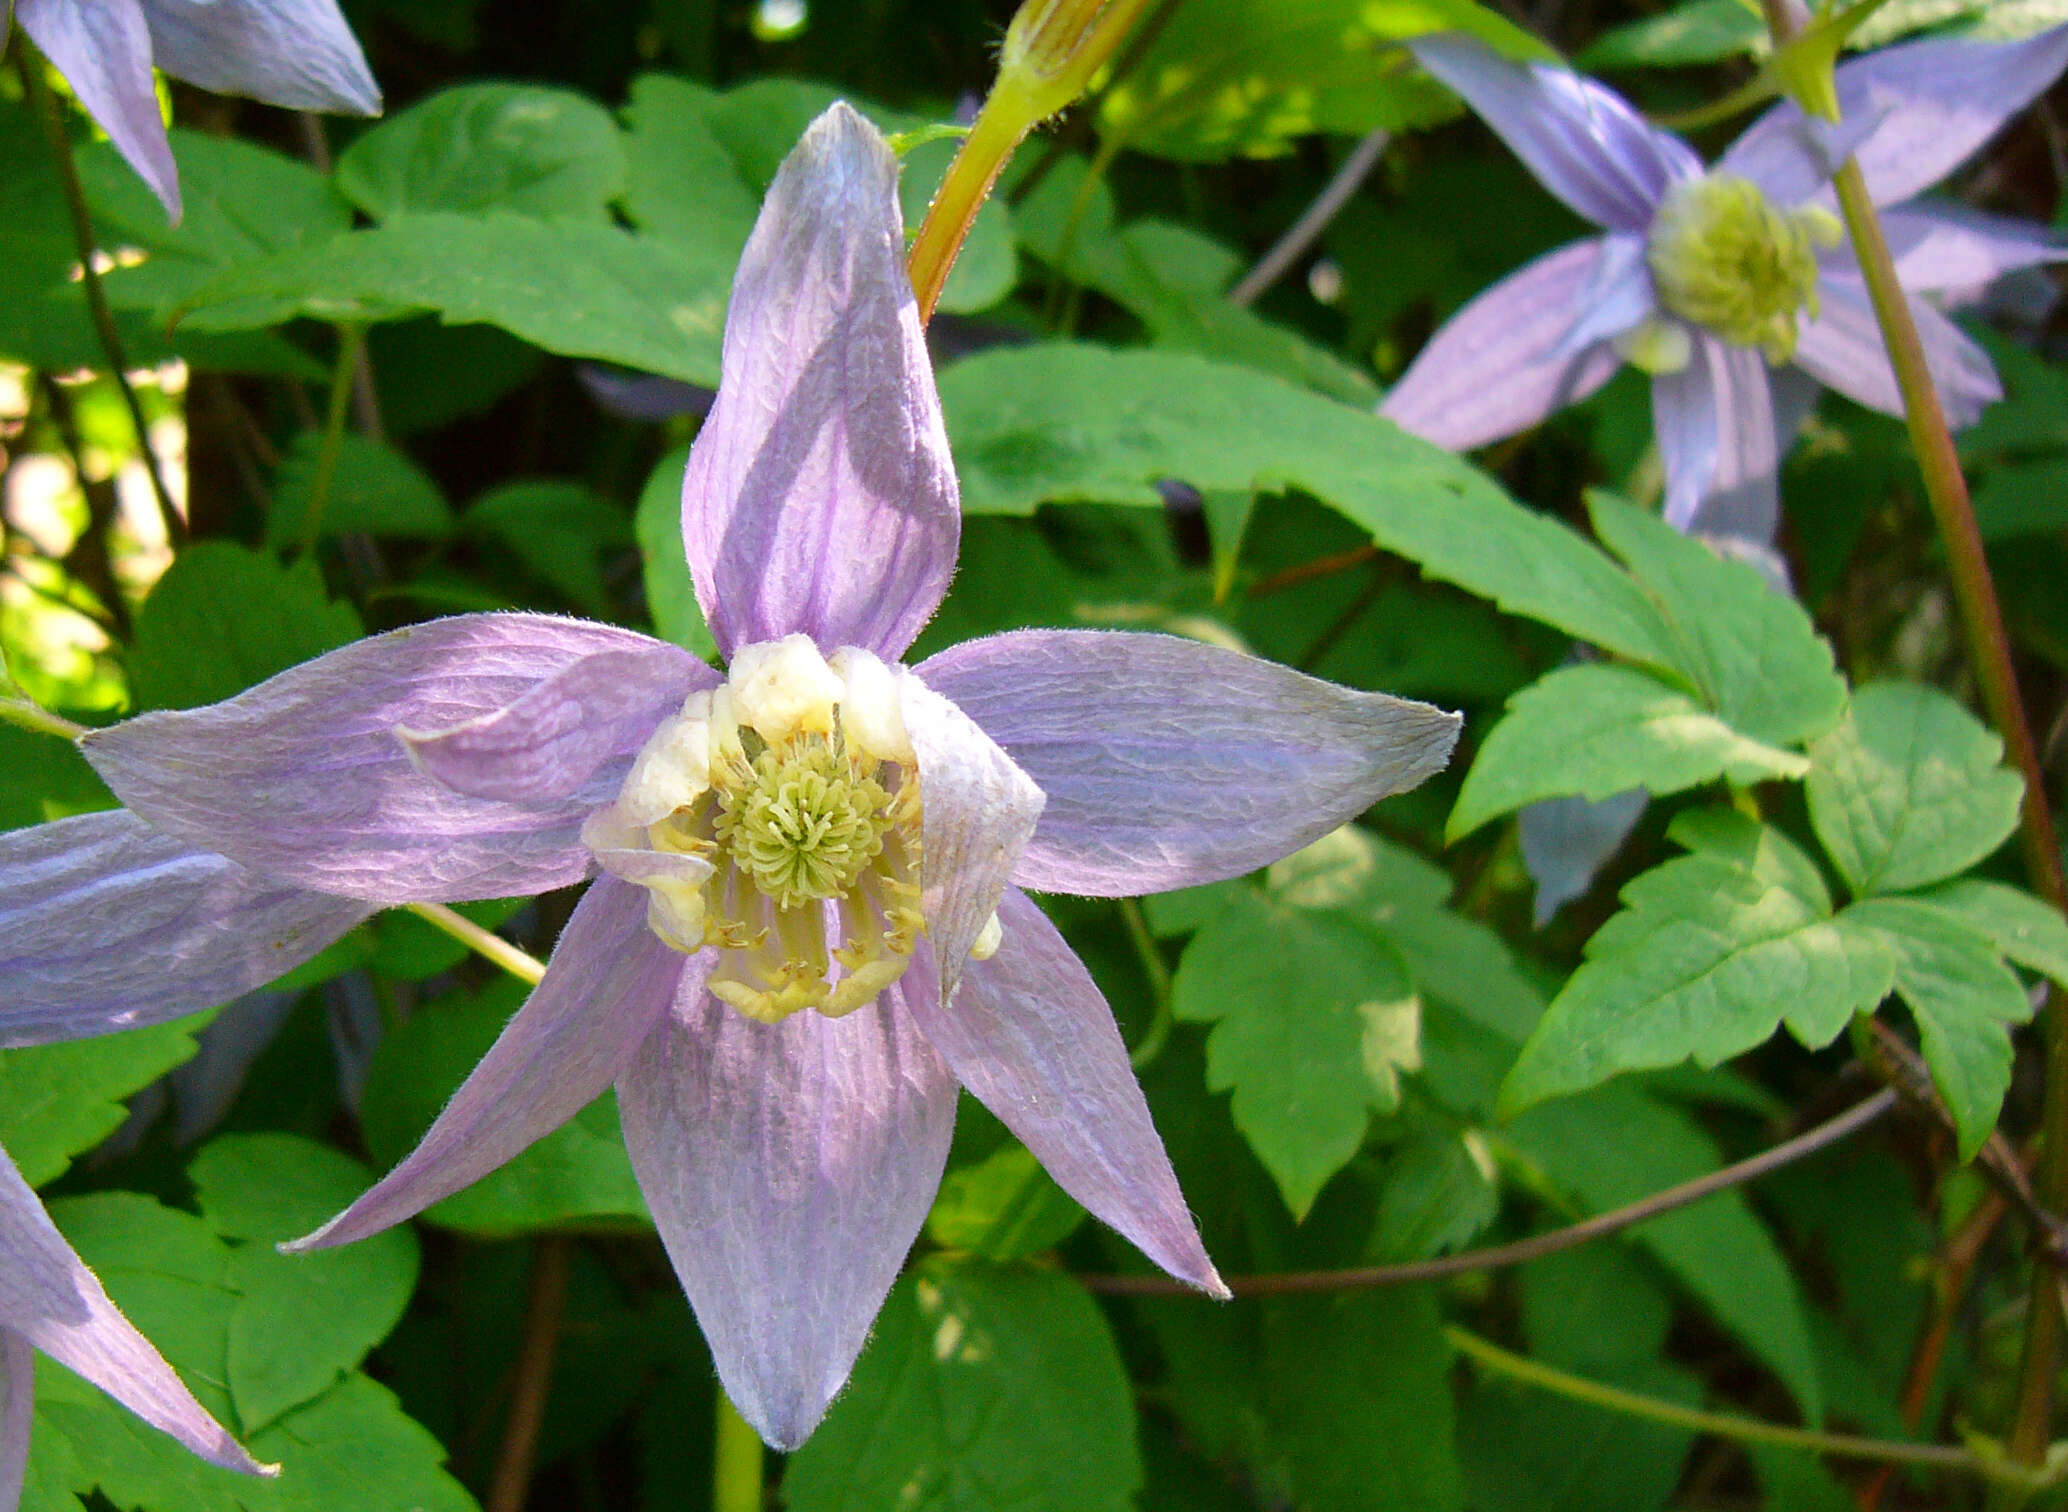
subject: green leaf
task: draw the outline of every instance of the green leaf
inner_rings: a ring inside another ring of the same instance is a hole
[[[1012,1143],[974,1164],[949,1170],[927,1218],[927,1233],[934,1243],[948,1249],[966,1250],[988,1260],[1007,1261],[1053,1249],[1084,1221],[1085,1211],[1056,1185],[1031,1153]]]
[[[1209,1088],[1233,1091],[1233,1119],[1277,1183],[1295,1217],[1304,1217],[1322,1187],[1361,1147],[1370,1112],[1390,1112],[1399,1102],[1399,1073],[1419,1066],[1420,1006],[1398,947],[1365,918],[1345,911],[1296,909],[1244,895],[1204,926],[1184,950],[1175,978],[1172,1009],[1180,1020],[1214,1023],[1207,1042]]]
[[[334,536],[354,531],[405,539],[437,541],[452,534],[453,515],[436,483],[399,449],[349,430],[341,435],[327,502],[318,525],[321,535]],[[320,465],[323,440],[321,432],[306,430],[297,434],[281,461],[266,525],[266,542],[277,550],[299,544]]]
[[[2029,1021],[2033,1005],[1989,938],[1932,904],[1901,898],[1876,898],[1853,904],[1840,917],[1880,934],[1895,962],[1895,987],[1917,1020],[1923,1054],[1939,1091],[1954,1119],[1962,1159],[1971,1158],[1994,1127],[2010,1079],[2013,1055],[2008,1026]]]
[[[306,557],[284,567],[273,557],[223,542],[205,541],[182,552],[155,585],[138,614],[130,668],[135,703],[145,709],[192,708],[225,699],[281,671],[357,639],[363,631],[350,603],[329,601],[315,563]]]
[[[634,529],[641,556],[648,610],[658,635],[708,660],[717,658],[717,647],[700,608],[687,562],[681,524],[681,497],[688,447],[671,448],[651,473],[635,509]]]
[[[38,824],[76,814],[115,806],[112,796],[72,742],[9,724],[0,724],[0,770],[9,774],[9,781],[0,784],[0,831]]]
[[[1568,981],[1525,1046],[1502,1089],[1502,1107],[1510,1113],[1599,1084],[1622,1072],[1669,1065],[1686,1058],[1711,1066],[1764,1042],[1785,1021],[1798,1038],[1814,1048],[1831,1040],[1855,1012],[1870,1011],[1890,989],[1896,963],[1878,933],[1831,915],[1829,899],[1811,861],[1779,832],[1726,812],[1684,817],[1669,834],[1695,850],[1638,876],[1620,894],[1626,908],[1589,940],[1588,959]]]
[[[1687,66],[1718,62],[1753,52],[1767,44],[1766,22],[1757,5],[1744,0],[1688,0],[1664,12],[1609,29],[1577,56],[1576,64],[1587,71],[1611,71],[1630,68]]]
[[[908,1274],[891,1292],[849,1384],[815,1434],[788,1460],[782,1488],[789,1512],[836,1512],[894,1506],[908,1512],[1127,1512],[1142,1481],[1131,1390],[1104,1318],[1090,1297],[1071,1280],[1048,1272],[973,1266]]]
[[[515,554],[534,575],[560,592],[571,605],[599,617],[607,617],[612,609],[603,571],[603,554],[632,545],[633,531],[621,508],[581,485],[554,479],[508,482],[472,502],[462,519],[467,532],[494,539]]]
[[[2003,742],[1944,693],[1915,684],[1877,683],[1857,691],[1849,718],[1814,745],[1806,790],[1811,820],[1828,854],[1853,891],[1862,896],[1914,888],[1954,875],[1991,853],[2016,829],[2024,784],[2018,774],[2001,766]]]
[[[446,89],[377,124],[338,157],[337,187],[374,220],[427,211],[474,213],[501,210],[538,217],[603,221],[625,178],[626,164],[615,124],[603,108],[578,93],[529,85],[472,83]]]
[[[1433,1132],[1420,1133],[1390,1154],[1381,1191],[1374,1241],[1377,1259],[1387,1262],[1421,1259],[1464,1247],[1492,1222],[1498,1212],[1499,1199],[1492,1156],[1477,1133]]]
[[[65,1172],[73,1156],[95,1147],[121,1125],[127,1113],[122,1101],[195,1055],[194,1035],[201,1021],[192,1018],[101,1037],[0,1051],[0,1149],[6,1150],[31,1186],[42,1186]]]
[[[1689,696],[1638,670],[1602,663],[1558,668],[1514,697],[1474,758],[1446,829],[1452,842],[1490,820],[1542,799],[1575,795],[1598,801],[1634,787],[1659,796],[1722,778],[1742,787],[1774,777],[1800,777],[1809,767],[1806,759],[1740,734]]]
[[[1973,500],[1977,526],[1986,542],[2059,532],[2068,522],[2068,459],[2058,456],[1993,465],[1983,474],[1976,487]]]
[[[1914,897],[1915,902],[1945,910],[1990,941],[2004,957],[2068,986],[2068,920],[2043,900],[2014,887],[1981,879],[1961,878]]]
[[[626,112],[624,209],[635,227],[679,243],[730,247],[736,261],[758,214],[760,200],[708,123],[714,92],[701,85],[668,75],[647,74],[633,80]]]
[[[1101,348],[1061,342],[993,350],[953,363],[941,373],[941,391],[967,512],[1027,514],[1043,501],[1123,503],[1162,508],[1157,480],[1176,477],[1202,490],[1308,491],[1372,533],[1379,545],[1418,563],[1425,572],[1625,656],[1663,666],[1675,665],[1673,634],[1652,602],[1609,558],[1562,524],[1519,507],[1471,465],[1364,410],[1338,404],[1255,371],[1175,353]]]

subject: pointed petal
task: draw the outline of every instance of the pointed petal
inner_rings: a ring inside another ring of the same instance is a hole
[[[298,1252],[351,1242],[402,1222],[487,1175],[574,1116],[615,1081],[684,980],[699,993],[709,960],[684,956],[663,945],[646,926],[646,893],[606,876],[590,887],[567,924],[545,976],[409,1156],[342,1214],[314,1233],[283,1248]]]
[[[91,1036],[168,1020],[227,1002],[299,965],[373,913],[371,905],[287,886],[155,831],[135,816],[120,810],[84,815],[0,835],[0,1048]]]
[[[1769,542],[1778,523],[1777,448],[1767,367],[1761,353],[1697,332],[1689,365],[1680,371],[1656,376],[1652,388],[1654,423],[1667,477],[1665,518],[1685,531],[1701,509],[1722,510],[1743,523],[1745,537]]]
[[[33,1350],[25,1338],[11,1330],[0,1327],[0,1512],[16,1512],[23,1491],[33,1420],[34,1388]],[[4,46],[4,36],[0,36],[0,46]]]
[[[1685,143],[1647,123],[1614,91],[1561,67],[1509,62],[1475,40],[1456,35],[1420,38],[1407,44],[1422,67],[1454,91],[1494,130],[1546,188],[1579,214],[1608,229],[1641,232],[1648,228],[1659,201],[1673,180],[1698,176],[1702,165]]]
[[[152,44],[139,0],[102,0],[86,5],[77,0],[16,0],[17,17],[23,28],[67,80],[79,100],[131,166],[161,200],[175,225],[182,211],[177,169],[160,113],[152,72]]]
[[[1576,304],[1597,279],[1608,248],[1608,238],[1592,238],[1546,254],[1478,296],[1436,332],[1380,406],[1378,412],[1414,434],[1453,450],[1466,451],[1530,428],[1556,410],[1581,401],[1604,385],[1621,365],[1621,359],[1606,343],[1570,350],[1565,339],[1574,326]]]
[[[852,643],[895,661],[938,605],[953,569],[959,541],[959,497],[930,363],[905,266],[895,158],[879,133],[845,104],[835,104],[811,126],[776,176],[736,275],[727,320],[719,396],[692,449],[683,492],[683,535],[699,601],[722,652],[801,630],[826,650]]]
[[[1953,204],[1920,202],[1880,212],[1902,287],[1914,294],[1943,294],[1955,306],[1979,299],[1987,285],[2006,274],[2021,269],[2068,260],[2068,244],[2057,230],[2038,222],[1989,214]]]
[[[1820,308],[1818,318],[1803,328],[1793,361],[1813,378],[1868,407],[1899,417],[1904,413],[1903,402],[1869,297],[1859,279],[1826,274],[1819,284]],[[1989,355],[1940,312],[1914,296],[1908,301],[1947,420],[1956,429],[1973,423],[1985,408],[2003,395]]]
[[[1240,875],[1289,854],[1348,821],[1382,798],[1414,786],[1445,764],[1460,728],[1459,717],[1424,704],[1340,687],[1257,658],[1172,636],[1104,631],[1020,631],[963,643],[923,664],[919,675],[977,724],[1026,772],[1048,800],[1012,877],[1034,890],[1130,897]],[[924,789],[931,823],[932,788]]]
[[[916,755],[922,797],[922,911],[939,970],[939,987],[945,1002],[956,990],[969,952],[1000,900],[1042,811],[1043,795],[1036,783],[963,711],[903,669],[898,674],[902,717]]]
[[[333,0],[142,0],[158,66],[174,76],[216,93],[244,96],[287,108],[378,115],[383,101],[358,44]]]
[[[707,1339],[726,1395],[768,1443],[787,1451],[804,1442],[845,1380],[937,1192],[953,1127],[956,1083],[910,1019],[907,1003],[936,1000],[923,948],[918,962],[873,1004],[836,1020],[805,1010],[771,1026],[750,1020],[699,992],[685,992],[618,1083],[626,1144],[644,1195]]]
[[[1648,795],[1639,788],[1594,801],[1575,796],[1545,800],[1527,805],[1518,814],[1518,841],[1526,867],[1535,885],[1533,924],[1541,930],[1565,903],[1584,895],[1607,860],[1621,847],[1648,805]]]
[[[0,1314],[9,1330],[110,1394],[136,1415],[213,1464],[245,1473],[266,1473],[200,1405],[157,1351],[116,1309],[99,1282],[60,1235],[10,1159],[0,1151]]]
[[[439,783],[463,795],[522,803],[556,803],[574,796],[599,770],[646,740],[663,719],[679,711],[690,691],[714,689],[722,680],[719,674],[681,649],[657,640],[629,649],[597,652],[568,665],[505,707],[460,725],[435,731],[398,730],[398,736],[420,769]]]
[[[999,908],[1003,937],[995,956],[969,965],[961,994],[951,1006],[914,1000],[912,1015],[957,1078],[1025,1144],[1062,1188],[1172,1275],[1219,1298],[1228,1294],[1203,1247],[1152,1119],[1110,1009],[1081,961],[1031,899],[1014,887]]]
[[[450,729],[504,709],[581,658],[607,651],[642,653],[655,644],[650,638],[596,623],[526,614],[476,614],[439,620],[363,640],[292,669],[228,701],[192,711],[147,714],[84,737],[80,747],[118,796],[159,830],[268,874],[309,888],[378,902],[441,901],[535,893],[578,881],[591,869],[578,829],[587,812],[609,799],[643,736],[628,736],[615,761],[582,792],[552,803],[518,804],[459,795],[415,769],[395,731]]]

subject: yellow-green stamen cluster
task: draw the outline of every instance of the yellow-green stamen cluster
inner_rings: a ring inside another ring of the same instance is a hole
[[[786,750],[766,746],[752,764],[752,784],[720,793],[716,837],[760,890],[783,908],[801,907],[807,900],[833,898],[847,892],[882,850],[890,797],[868,772],[872,765],[849,748],[837,752],[829,740],[813,736],[792,742]]]
[[[1646,255],[1661,305],[1669,312],[1734,343],[1758,348],[1772,364],[1786,361],[1795,352],[1801,311],[1816,315],[1817,249],[1836,245],[1842,230],[1833,214],[1813,205],[1785,211],[1773,205],[1756,183],[1734,175],[1714,174],[1680,183],[1669,192],[1654,220]]]

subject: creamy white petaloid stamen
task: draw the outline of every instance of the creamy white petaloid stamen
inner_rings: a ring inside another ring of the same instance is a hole
[[[664,722],[642,748],[614,804],[590,817],[583,838],[611,872],[649,890],[648,924],[663,942],[678,950],[721,952],[708,984],[712,993],[754,1019],[772,1023],[807,1007],[834,1017],[861,1008],[903,975],[926,925],[920,910],[922,803],[918,768],[900,709],[898,673],[868,651],[843,647],[828,663],[807,636],[795,635],[738,650],[724,687],[691,697],[681,714]],[[1001,933],[994,917],[971,952],[983,960],[997,949]]]

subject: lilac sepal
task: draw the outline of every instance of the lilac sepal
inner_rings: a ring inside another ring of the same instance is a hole
[[[1942,295],[1955,306],[1978,299],[1987,285],[2009,272],[2068,260],[2068,244],[2056,230],[2037,222],[1988,214],[1962,206],[1926,201],[1883,210],[1880,217],[1901,284],[1912,293]]]
[[[1779,515],[1775,472],[1778,454],[1767,365],[1759,352],[1695,331],[1690,363],[1683,369],[1655,377],[1652,386],[1654,425],[1667,479],[1665,519],[1684,532],[1704,502],[1745,523],[1744,534],[1770,540]]]
[[[216,93],[245,96],[292,109],[378,115],[383,97],[335,0],[143,0],[156,65],[175,76]]]
[[[256,1462],[196,1400],[169,1365],[115,1307],[98,1280],[63,1239],[11,1160],[0,1150],[0,1315],[4,1328],[110,1394],[132,1412],[214,1465],[249,1474],[276,1473]],[[14,1407],[15,1359],[9,1351],[10,1415]]]
[[[1700,175],[1700,160],[1676,138],[1649,125],[1616,93],[1561,67],[1510,62],[1476,41],[1459,35],[1414,39],[1408,47],[1425,70],[1460,95],[1524,162],[1543,185],[1575,211],[1604,228],[1641,233],[1647,229],[1658,202],[1673,181]]]
[[[1414,434],[1455,450],[1469,450],[1533,426],[1552,412],[1585,399],[1613,377],[1623,360],[1605,343],[1573,351],[1566,345],[1587,292],[1598,287],[1609,238],[1591,238],[1548,253],[1473,299],[1434,335],[1379,407],[1379,413]]]
[[[914,1018],[956,1077],[1024,1143],[1062,1188],[1166,1271],[1217,1298],[1229,1295],[1200,1241],[1109,1007],[1083,964],[1033,901],[1016,888],[1008,890],[999,911],[1004,936],[995,956],[967,967],[960,996],[948,1008],[920,998],[910,1004]]]
[[[683,490],[683,532],[697,596],[720,648],[728,658],[740,646],[803,631],[825,650],[853,644],[895,661],[939,604],[953,570],[959,539],[959,494],[918,312],[905,269],[894,156],[880,134],[842,103],[813,123],[776,176],[735,277],[725,333],[720,394],[692,449]]]
[[[727,1396],[767,1442],[786,1451],[804,1442],[845,1380],[872,1320],[920,1229],[944,1170],[956,1104],[956,1082],[911,1019],[909,1005],[937,998],[922,958],[874,1004],[835,1020],[807,1010],[771,1026],[752,1021],[699,991],[686,991],[655,1029],[618,1085],[627,1150],[657,1226],[701,1325]]]
[[[920,677],[901,669],[897,677],[903,721],[915,752],[922,793],[922,910],[939,969],[939,988],[944,1002],[953,996],[973,944],[1000,900],[1043,809],[1043,793],[1035,781],[956,703],[924,685]]]
[[[396,733],[420,769],[445,787],[469,796],[523,803],[557,803],[580,793],[599,770],[638,748],[664,718],[678,710],[691,690],[710,690],[723,681],[719,674],[678,647],[654,639],[634,649],[604,651],[579,659],[502,709],[455,727],[434,731],[399,729]]]
[[[1635,788],[1595,802],[1576,796],[1544,800],[1525,806],[1517,815],[1518,842],[1527,869],[1535,884],[1532,923],[1541,930],[1564,904],[1587,893],[1601,867],[1622,845],[1648,806],[1648,794]]]
[[[1821,281],[1819,317],[1803,326],[1793,361],[1822,383],[1871,408],[1900,417],[1904,412],[1902,397],[1869,298],[1860,279],[1828,275]],[[1974,423],[1988,404],[2002,397],[2001,385],[1989,356],[1942,313],[1913,296],[1908,302],[1947,421],[1957,429]]]
[[[22,1335],[0,1326],[0,1512],[16,1512],[23,1491],[33,1421],[34,1383],[33,1349]]]
[[[567,1121],[611,1085],[679,988],[700,993],[710,957],[686,957],[667,948],[645,927],[646,893],[606,876],[590,887],[568,922],[543,979],[410,1155],[344,1212],[311,1235],[282,1247],[293,1252],[356,1241],[405,1220],[485,1176]]]
[[[1012,879],[1035,890],[1106,896],[1138,895],[1241,875],[1304,846],[1391,794],[1413,786],[1443,766],[1459,734],[1459,717],[1425,704],[1339,687],[1257,658],[1172,636],[1130,632],[1029,630],[963,643],[923,663],[918,675],[983,729],[1032,779],[1048,800]]]
[[[81,105],[106,131],[112,143],[164,205],[174,224],[181,220],[182,206],[176,166],[161,116],[153,79],[151,38],[143,8],[137,0],[15,0],[18,22],[71,86]]]
[[[606,651],[642,653],[655,644],[649,637],[595,623],[530,614],[476,614],[440,620],[360,641],[294,668],[226,702],[190,711],[147,714],[82,738],[81,748],[119,798],[158,829],[280,879],[318,890],[388,904],[530,894],[573,883],[589,873],[591,857],[578,838],[583,817],[613,796],[622,771],[607,767],[582,791],[563,801],[528,805],[462,796],[415,769],[395,731],[449,729],[497,713],[581,659]],[[621,726],[625,764],[641,743]]]
[[[0,1048],[91,1036],[168,1020],[227,1002],[299,965],[373,912],[372,906],[283,884],[158,832],[130,813],[120,810],[83,815],[0,835]]]

